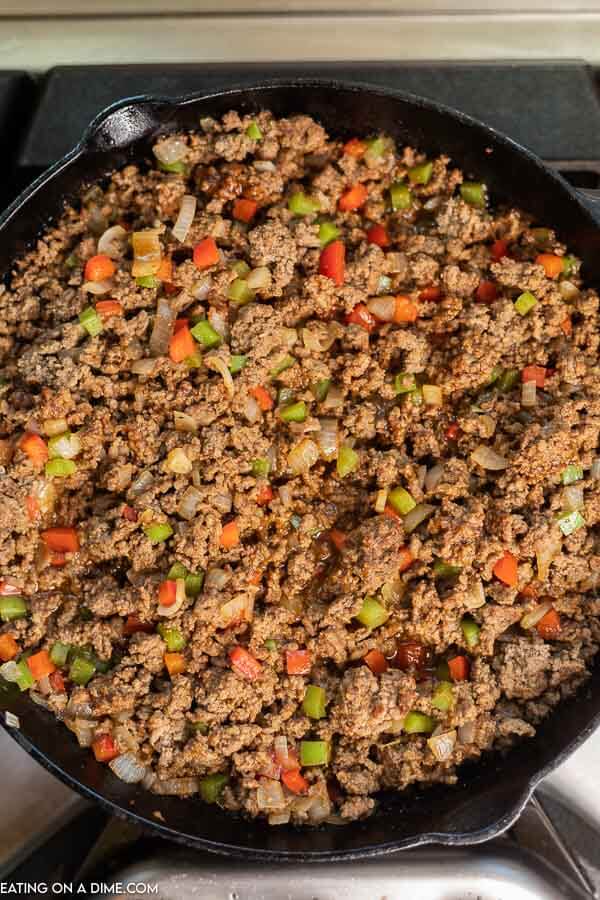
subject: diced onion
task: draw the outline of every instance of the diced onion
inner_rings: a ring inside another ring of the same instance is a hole
[[[268,817],[268,822],[270,826],[281,825],[289,823],[291,817],[291,813],[290,809],[280,813],[271,813]]]
[[[187,149],[186,143],[177,137],[167,137],[158,141],[153,148],[153,153],[158,160],[165,165],[170,165],[183,159]]]
[[[132,269],[132,276],[135,278],[156,274],[160,267],[161,261],[161,246],[159,238],[159,232],[155,229],[146,230],[132,233],[132,243],[134,258]]]
[[[226,341],[229,339],[229,328],[226,314],[219,310],[214,308],[209,310],[208,317],[210,323],[217,333]]]
[[[543,539],[535,548],[538,578],[542,582],[547,579],[551,563],[561,550],[561,543],[559,539],[551,538],[548,537]]]
[[[319,824],[325,820],[331,813],[331,804],[326,785],[322,782],[316,786],[316,793],[312,793],[313,801],[308,810],[308,816],[310,821],[314,824]]]
[[[457,735],[458,739],[461,744],[469,744],[473,742],[475,735],[475,721],[471,720],[459,726]]]
[[[212,287],[213,282],[211,277],[207,275],[193,284],[191,292],[193,297],[197,300],[202,301],[206,299]]]
[[[244,399],[243,408],[243,413],[248,422],[254,424],[260,420],[261,416],[261,410],[259,405],[255,398],[249,395]]]
[[[207,571],[205,582],[205,589],[208,590],[212,589],[218,591],[220,591],[224,589],[230,579],[230,574],[224,569],[217,567],[213,567]]]
[[[316,436],[320,451],[325,459],[329,461],[336,458],[338,451],[338,423],[336,419],[330,418],[319,419],[320,429]]]
[[[152,358],[141,358],[133,362],[131,366],[131,373],[143,376],[148,376],[152,375],[156,367],[156,359]]]
[[[340,332],[343,331],[339,323],[333,322],[329,323],[317,322],[313,322],[302,329],[302,340],[307,350],[313,351],[319,353],[327,351],[340,336]]]
[[[477,576],[469,583],[464,600],[465,606],[469,609],[476,609],[485,605],[486,601],[484,586],[481,578]]]
[[[154,481],[154,477],[150,470],[143,470],[131,485],[130,492],[131,496],[138,496],[145,492],[151,486]]]
[[[97,724],[96,722],[81,718],[76,718],[72,721],[64,720],[68,726],[75,734],[79,744],[82,747],[90,747],[94,738],[94,734]]]
[[[0,674],[6,681],[14,683],[19,679],[20,673],[17,664],[14,660],[12,660],[5,663],[0,666]]]
[[[81,290],[85,292],[100,296],[109,292],[113,286],[112,280],[107,279],[100,281],[90,281],[84,282],[81,286]]]
[[[66,433],[56,437],[51,444],[53,453],[57,456],[66,459],[73,459],[77,457],[81,451],[81,441],[77,434],[72,434]]]
[[[204,356],[204,361],[207,367],[208,368],[219,373],[223,379],[224,385],[229,397],[233,397],[235,392],[234,382],[230,371],[224,360],[219,356],[209,353]]]
[[[217,492],[212,497],[212,504],[221,514],[226,515],[230,513],[232,509],[232,496],[227,492]]]
[[[270,160],[255,160],[253,163],[253,167],[259,172],[272,172],[276,171],[276,167],[274,162]]]
[[[30,699],[37,705],[45,709],[50,709],[50,706],[47,700],[41,692],[31,689],[29,692]]]
[[[222,606],[219,612],[218,627],[226,628],[244,621],[251,622],[253,617],[254,598],[250,596],[243,594],[231,599]]]
[[[175,428],[177,432],[190,433],[196,433],[198,429],[198,424],[195,418],[192,416],[183,412],[175,411],[173,414]]]
[[[50,437],[56,436],[64,433],[68,431],[68,424],[65,418],[58,418],[46,420],[42,423],[42,428],[45,434]]]
[[[170,606],[164,606],[160,603],[157,608],[157,614],[164,618],[174,618],[180,610],[184,603],[186,598],[185,585],[185,578],[178,578],[176,581],[176,601]]]
[[[127,237],[127,232],[121,225],[113,225],[106,230],[101,236],[98,241],[97,250],[98,254],[106,255],[113,259],[118,259],[122,257],[124,252],[124,243]]]
[[[521,618],[520,623],[522,628],[527,630],[535,627],[540,620],[552,609],[552,602],[546,602],[541,604],[540,604]]]
[[[416,529],[419,525],[435,512],[435,507],[429,504],[418,504],[404,517],[403,522],[404,530],[408,533],[410,533]]]
[[[565,508],[570,511],[575,511],[581,509],[584,505],[584,495],[582,486],[577,484],[569,485],[564,488],[563,495]]]
[[[258,808],[265,811],[272,810],[278,810],[285,806],[285,798],[281,784],[273,779],[264,778],[259,781],[256,798]]]
[[[133,753],[127,752],[117,757],[109,762],[109,766],[115,775],[124,782],[131,784],[141,782],[146,773],[146,768],[140,764]]]
[[[443,393],[441,387],[434,385],[424,384],[422,387],[423,400],[425,404],[432,406],[438,407],[443,405]]]
[[[528,381],[522,384],[521,397],[521,405],[524,407],[534,407],[537,402],[537,386],[535,381]]]
[[[163,297],[158,300],[154,324],[149,343],[151,354],[155,357],[165,355],[168,349],[170,340],[172,335],[175,318],[175,313],[172,309],[168,301]]]
[[[174,474],[189,474],[192,470],[192,463],[183,448],[179,447],[170,451],[167,456],[165,463],[166,470]]]
[[[247,275],[246,280],[248,286],[252,291],[264,290],[270,287],[272,279],[270,270],[264,265],[253,270]]]
[[[182,243],[185,242],[196,212],[197,200],[195,196],[187,194],[182,197],[182,201],[177,219],[172,229],[173,236]]]
[[[312,466],[316,463],[319,457],[319,450],[316,444],[311,440],[307,438],[299,442],[288,454],[288,465],[294,474],[301,474],[309,471]]]
[[[284,506],[288,506],[291,505],[292,499],[291,491],[289,485],[285,484],[278,487],[278,494],[281,501]]]
[[[424,487],[426,491],[430,492],[435,490],[442,478],[444,473],[444,467],[440,464],[436,464],[426,472],[424,483]]]
[[[157,778],[156,774],[149,769],[148,769],[141,782],[142,787],[147,790],[151,790],[154,783],[156,782]]]
[[[479,445],[471,455],[473,460],[486,470],[499,471],[506,469],[509,464],[505,458],[486,445]]]
[[[385,489],[380,489],[377,493],[374,506],[376,512],[380,514],[384,512],[385,508],[387,502],[388,490],[384,488]]]
[[[71,718],[91,718],[93,714],[92,708],[90,702],[76,702],[72,697],[68,703],[65,711],[67,716]]]
[[[196,793],[199,788],[199,779],[192,777],[178,777],[180,778],[156,779],[152,785],[152,793],[165,796],[174,795],[190,795]]]
[[[396,305],[396,297],[389,295],[372,298],[367,301],[367,307],[374,316],[381,321],[386,322],[391,322],[394,320]]]
[[[575,284],[568,280],[560,281],[559,290],[563,298],[564,299],[569,302],[576,300],[579,296],[580,292]]]
[[[592,480],[600,480],[600,457],[597,457],[593,460],[590,471],[590,476]]]
[[[344,401],[343,390],[337,385],[332,385],[329,389],[326,397],[322,404],[323,408],[331,410],[343,408]]]
[[[41,693],[46,696],[53,692],[52,686],[49,679],[49,676],[44,676],[37,681],[37,685]]]
[[[189,486],[182,496],[177,508],[177,511],[180,517],[189,521],[195,516],[198,507],[202,499],[202,494],[193,486]]]
[[[287,739],[285,735],[277,735],[274,740],[274,746],[275,758],[278,764],[284,769],[292,769],[297,768],[298,764],[296,759],[290,759]]]
[[[457,737],[457,733],[455,729],[435,735],[428,739],[427,743],[436,759],[440,762],[444,762],[450,758],[455,748]]]
[[[119,724],[114,727],[113,736],[118,747],[129,751],[137,752],[139,748],[139,743],[128,726],[124,724]],[[131,715],[128,711],[126,715]]]

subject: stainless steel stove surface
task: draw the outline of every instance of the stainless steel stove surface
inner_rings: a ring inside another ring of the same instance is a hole
[[[213,900],[284,900],[377,900],[463,900],[519,900],[600,897],[600,782],[596,773],[600,753],[600,732],[592,736],[568,761],[548,777],[514,828],[505,837],[470,849],[426,848],[367,861],[296,866],[253,865],[190,852],[161,841],[146,839],[137,828],[123,825],[85,802],[28,757],[4,732],[0,732],[3,812],[0,845],[0,894],[9,883],[81,880],[92,895],[91,881],[122,884],[122,890],[111,896],[128,896],[133,884],[155,885],[160,898],[209,898]],[[206,66],[201,65],[61,67],[34,78],[26,72],[0,72],[0,159],[5,177],[0,188],[0,203],[4,205],[27,183],[74,144],[92,117],[109,102],[137,93],[179,94],[300,73],[383,84],[423,94],[470,112],[521,141],[563,172],[576,186],[595,191],[600,187],[600,111],[595,72],[583,63],[465,63],[399,64],[393,63]]]

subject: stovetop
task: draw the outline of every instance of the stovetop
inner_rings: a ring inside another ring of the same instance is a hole
[[[225,862],[145,838],[138,829],[121,824],[86,803],[30,759],[5,733],[0,732],[4,813],[0,830],[0,879],[13,882],[68,882],[75,879],[121,882],[124,897],[129,884],[155,884],[160,898],[278,898],[359,899],[376,897],[433,900],[441,897],[516,900],[600,896],[600,786],[596,774],[600,733],[592,738],[547,780],[510,834],[480,847],[465,849],[430,849],[398,854],[376,861],[296,868],[271,866],[258,870],[250,864]],[[580,188],[600,189],[600,100],[597,72],[582,62],[510,63],[373,63],[87,66],[59,67],[41,76],[22,71],[0,71],[0,159],[4,176],[0,184],[0,206],[6,206],[26,184],[78,142],[86,125],[105,106],[127,96],[148,93],[172,95],[213,90],[276,78],[321,77],[383,85],[430,97],[474,115],[532,149]]]

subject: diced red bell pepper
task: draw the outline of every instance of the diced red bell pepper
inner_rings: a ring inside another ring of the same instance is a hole
[[[451,678],[453,682],[465,681],[469,676],[470,666],[469,659],[463,655],[460,655],[448,660],[448,666]]]
[[[551,279],[555,279],[561,275],[563,271],[564,260],[563,257],[552,254],[539,254],[536,258],[535,262],[538,264],[543,266],[546,276]]]
[[[257,505],[261,506],[266,506],[273,500],[275,495],[271,486],[267,484],[259,488],[256,498]]]
[[[215,240],[211,237],[207,237],[195,245],[193,252],[193,261],[195,266],[199,269],[205,269],[219,262],[219,252]]]
[[[402,546],[398,553],[398,571],[401,573],[407,570],[411,566],[414,561],[414,558],[410,550],[407,546]]]
[[[367,148],[365,143],[361,140],[355,137],[354,137],[345,144],[343,148],[343,154],[357,158],[363,156]]]
[[[63,526],[57,526],[42,531],[40,536],[42,540],[50,550],[57,552],[77,552],[80,546],[77,532],[75,528]]]
[[[232,549],[239,545],[240,541],[239,529],[237,521],[233,520],[222,527],[220,539],[220,545],[222,548],[227,550]]]
[[[95,757],[98,762],[109,762],[119,755],[119,751],[113,737],[108,734],[102,734],[93,741],[91,746]]]
[[[413,323],[417,320],[419,312],[417,305],[407,296],[398,295],[395,299],[394,323],[399,324],[408,324]]]
[[[286,651],[286,670],[288,675],[302,675],[310,673],[312,663],[310,651],[306,650],[296,650]]]
[[[573,326],[571,316],[567,315],[560,324],[560,327],[566,337],[571,337],[573,332]]]
[[[388,247],[390,244],[390,238],[385,228],[381,224],[377,224],[369,228],[366,234],[368,243],[375,244],[382,248]]]
[[[338,208],[342,211],[352,211],[360,208],[366,201],[368,197],[368,192],[365,185],[361,183],[355,185],[343,194],[338,201]]]
[[[176,580],[165,580],[160,584],[159,591],[159,601],[160,605],[167,607],[174,605],[176,601],[177,585]]]
[[[387,661],[384,655],[381,651],[373,649],[366,654],[363,659],[365,663],[376,676],[382,674],[387,670],[388,666]]]
[[[394,657],[394,664],[396,667],[406,671],[412,668],[421,669],[425,666],[431,655],[429,649],[425,647],[422,643],[415,641],[404,641],[398,643],[396,653]]]
[[[272,410],[274,406],[274,401],[270,393],[264,387],[259,385],[251,389],[249,392],[258,403],[262,411],[265,412]]]
[[[441,300],[442,294],[441,289],[437,286],[432,285],[422,290],[419,295],[419,299],[424,302],[433,302]]]
[[[476,299],[481,302],[490,303],[497,299],[497,288],[495,283],[486,279],[480,281],[476,291]]]
[[[39,500],[35,496],[31,495],[26,495],[25,502],[27,513],[28,518],[30,522],[35,522],[40,516],[40,511]]]
[[[345,276],[345,246],[343,242],[339,240],[335,240],[327,245],[321,252],[319,263],[319,270],[320,274],[333,280],[336,285],[343,285]]]
[[[0,661],[5,662],[12,660],[17,654],[19,650],[18,644],[11,634],[2,634],[0,637]]]
[[[151,623],[146,623],[141,621],[138,615],[134,613],[129,615],[126,620],[124,626],[124,633],[127,635],[131,635],[135,633],[153,633],[155,629]]]
[[[328,535],[329,539],[336,549],[340,552],[342,551],[345,545],[347,539],[347,535],[342,531],[335,528],[331,528]]]
[[[518,582],[518,562],[516,557],[509,551],[505,551],[504,555],[497,561],[493,568],[493,574],[501,581],[507,585],[512,587],[516,587]]]
[[[168,672],[171,678],[176,675],[184,673],[186,669],[186,662],[183,653],[177,652],[168,652],[164,654],[163,659]]]
[[[122,517],[131,522],[137,522],[138,518],[138,511],[134,508],[126,504],[122,507]]]
[[[523,367],[522,374],[522,383],[534,382],[538,388],[542,389],[544,388],[547,371],[545,367],[534,365]]]
[[[19,596],[22,592],[20,588],[13,584],[4,580],[0,580],[0,596]]]
[[[238,220],[247,223],[251,222],[255,215],[258,209],[258,204],[253,200],[245,198],[240,198],[235,200],[233,206],[233,217]]]
[[[536,627],[539,635],[545,640],[552,640],[558,638],[561,632],[561,623],[559,613],[554,609],[550,609],[545,615],[537,624]]]
[[[99,300],[96,304],[96,311],[102,319],[108,318],[112,316],[122,316],[124,312],[122,304],[118,301],[113,299],[109,299],[105,300]]]
[[[494,260],[498,261],[502,258],[508,255],[507,253],[508,249],[508,241],[501,239],[497,239],[499,240],[494,241],[491,247],[491,254]]]
[[[104,254],[100,254],[92,257],[87,261],[84,270],[84,277],[86,281],[103,281],[111,277],[116,270],[116,266],[113,260],[108,256]]]
[[[364,304],[360,303],[354,307],[350,313],[346,315],[346,324],[354,324],[359,326],[369,333],[371,333],[377,326],[377,320]]]
[[[26,661],[29,669],[33,677],[37,681],[49,675],[55,671],[56,667],[52,661],[47,650],[42,650],[28,657]]]
[[[301,774],[299,769],[292,770],[283,770],[281,774],[281,780],[287,788],[295,794],[303,794],[307,792],[309,787],[309,783]]]
[[[59,693],[66,693],[66,685],[65,680],[62,674],[59,670],[57,670],[50,674],[49,679],[50,684],[53,690]]]
[[[43,466],[48,459],[49,454],[47,444],[40,435],[31,432],[24,434],[19,443],[20,448],[36,466]]]
[[[187,324],[184,322],[172,336],[169,343],[169,354],[172,361],[178,363],[193,355],[196,348],[196,344]]]
[[[461,429],[457,421],[455,421],[450,423],[447,427],[445,431],[445,436],[448,441],[456,441],[460,435]]]
[[[63,552],[52,552],[49,561],[51,566],[56,567],[61,567],[65,565],[67,561],[66,558],[66,554]]]
[[[240,675],[248,680],[252,681],[258,679],[262,674],[262,664],[250,653],[244,648],[240,646],[236,646],[229,651],[229,656],[233,669]]]

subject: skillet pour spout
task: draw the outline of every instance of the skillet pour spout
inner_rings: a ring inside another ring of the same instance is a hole
[[[19,716],[19,730],[3,725],[28,753],[71,787],[105,807],[112,814],[129,819],[166,838],[217,853],[262,860],[331,860],[370,856],[430,843],[473,845],[499,835],[514,822],[539,782],[589,736],[600,720],[600,665],[596,662],[592,675],[577,695],[540,724],[535,738],[519,745],[505,755],[494,754],[461,768],[456,786],[439,785],[382,796],[377,812],[369,819],[344,825],[301,829],[239,819],[214,806],[208,808],[198,800],[158,796],[118,780],[67,734],[53,716],[17,691],[0,689],[0,707]],[[342,138],[376,132],[388,132],[398,143],[416,146],[431,156],[444,152],[467,173],[475,173],[487,184],[493,204],[516,204],[541,220],[560,223],[559,234],[582,260],[587,283],[600,285],[600,229],[592,213],[566,182],[528,151],[492,129],[460,113],[415,96],[362,85],[325,81],[297,80],[179,98],[139,97],[124,100],[97,116],[79,145],[28,188],[0,218],[0,266],[7,273],[12,260],[32,244],[43,227],[60,215],[65,198],[75,198],[82,187],[131,162],[148,159],[156,135],[173,130],[197,128],[201,117],[219,117],[232,108],[246,114],[269,108],[277,117],[305,113],[322,123],[332,136]]]

